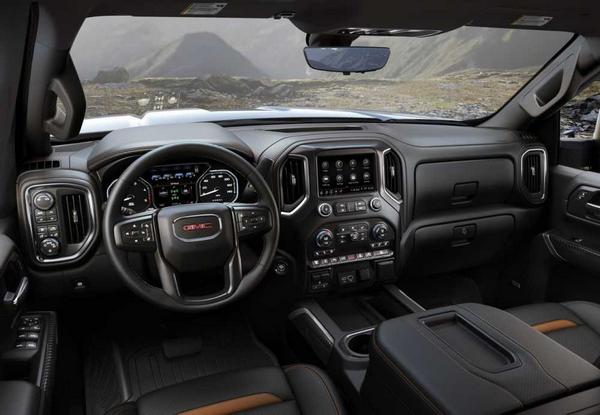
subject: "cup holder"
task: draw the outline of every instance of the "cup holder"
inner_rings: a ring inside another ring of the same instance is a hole
[[[363,357],[368,357],[369,353],[370,343],[373,332],[371,328],[370,330],[364,332],[360,332],[355,334],[351,334],[347,336],[345,341],[346,347],[353,355]]]

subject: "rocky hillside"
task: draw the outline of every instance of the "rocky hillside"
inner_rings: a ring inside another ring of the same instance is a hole
[[[195,32],[186,34],[164,46],[150,56],[143,58],[126,66],[127,71],[135,77],[139,78],[158,77],[170,77],[174,78],[187,77],[200,77],[208,75],[241,76],[253,79],[259,79],[266,76],[251,61],[214,33],[206,32]]]

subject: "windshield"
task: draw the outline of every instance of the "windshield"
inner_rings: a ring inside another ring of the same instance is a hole
[[[494,113],[522,87],[570,38],[568,33],[465,27],[432,37],[414,38],[372,36],[359,38],[353,45],[386,46],[392,50],[389,61],[383,69],[375,72],[347,75],[315,71],[304,60],[305,35],[288,20],[209,18],[159,18],[118,16],[89,18],[84,23],[71,50],[72,57],[83,84],[87,102],[86,118],[129,114],[138,116],[150,111],[191,108],[213,111],[255,109],[261,107],[285,107],[378,112],[399,116],[410,114],[414,117],[459,120],[478,119]]]

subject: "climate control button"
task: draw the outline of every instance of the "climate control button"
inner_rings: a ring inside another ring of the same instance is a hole
[[[378,241],[382,241],[384,240],[388,237],[389,233],[389,228],[387,224],[383,223],[378,223],[372,227],[372,238]]]
[[[315,239],[316,245],[320,248],[329,248],[333,246],[334,242],[334,236],[332,232],[328,229],[323,229],[318,232]]]

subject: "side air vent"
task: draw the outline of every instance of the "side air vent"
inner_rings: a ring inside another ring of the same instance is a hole
[[[23,171],[39,170],[46,169],[60,168],[60,160],[38,160],[36,161],[26,162],[23,166]]]
[[[400,200],[402,199],[402,168],[399,156],[391,150],[388,150],[384,156],[384,174],[383,176],[385,188],[395,199]]]
[[[280,180],[281,192],[282,212],[291,213],[296,209],[306,200],[308,193],[307,170],[308,168],[306,158],[297,156],[290,156],[284,163],[281,169]]]
[[[89,232],[89,213],[84,193],[75,193],[73,194],[67,194],[62,196],[62,207],[63,215],[66,227],[65,232],[65,237],[68,244],[78,244],[84,241]]]
[[[522,188],[528,201],[535,203],[540,203],[544,201],[546,197],[547,171],[547,160],[546,151],[543,149],[531,149],[524,152],[521,159],[521,170]]]

